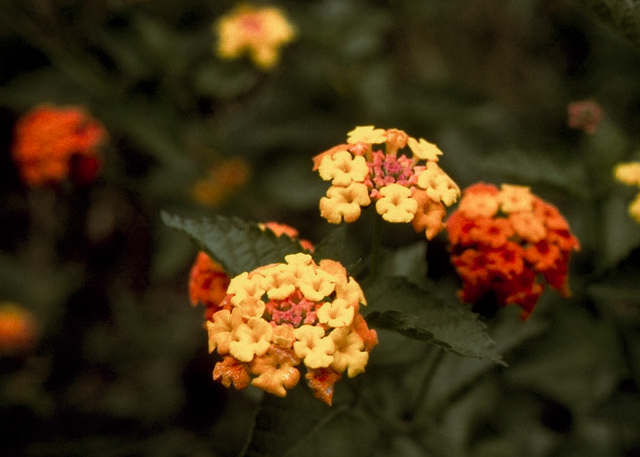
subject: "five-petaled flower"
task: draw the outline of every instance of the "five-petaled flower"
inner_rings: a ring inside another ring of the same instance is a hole
[[[476,302],[482,298],[492,296],[498,306],[516,304],[522,308],[521,318],[526,319],[533,310],[543,289],[542,277],[552,288],[559,290],[566,297],[570,292],[567,282],[568,263],[571,251],[579,248],[578,239],[569,231],[569,225],[556,208],[531,193],[528,187],[502,184],[501,189],[489,184],[479,183],[465,189],[458,208],[447,220],[452,262],[463,282],[463,287],[459,294],[464,302]]]
[[[384,220],[394,223],[411,223],[415,231],[424,231],[427,239],[433,239],[444,227],[443,218],[446,213],[445,206],[449,206],[456,202],[460,195],[460,188],[439,166],[437,162],[442,152],[436,145],[425,140],[409,137],[404,131],[396,129],[380,129],[373,126],[360,126],[349,132],[346,143],[334,147],[314,157],[314,169],[324,181],[331,181],[331,186],[320,200],[320,213],[329,223],[353,222],[361,216],[361,209],[375,202],[376,210]],[[400,152],[408,146],[409,152]]]
[[[218,35],[217,52],[218,56],[225,59],[235,59],[246,53],[257,67],[266,70],[273,68],[278,62],[280,47],[294,39],[296,34],[294,26],[289,22],[281,10],[276,7],[258,7],[243,3],[238,5],[232,10],[220,18],[213,26],[213,31]]]
[[[628,210],[629,214],[636,222],[640,223],[640,162],[629,162],[627,163],[619,163],[614,169],[614,176],[618,181],[630,186],[635,186],[639,190],[635,197],[629,205]]]
[[[62,182],[67,179],[76,184],[87,184],[93,181],[99,173],[102,160],[97,148],[107,137],[106,131],[100,123],[89,116],[81,107],[56,107],[45,104],[36,107],[20,118],[15,128],[15,137],[11,152],[23,180],[28,186],[35,187]]]
[[[301,366],[307,369],[306,379],[315,396],[331,405],[335,383],[345,371],[350,378],[364,371],[368,361],[370,351],[377,343],[376,331],[369,329],[358,309],[366,303],[362,289],[338,262],[324,259],[317,264],[308,253],[286,255],[285,262],[267,265],[239,275],[231,279],[225,296],[206,322],[210,352],[216,351],[223,359],[215,365],[213,377],[227,386],[233,385],[239,389],[252,385],[278,396],[283,396],[299,382]]]

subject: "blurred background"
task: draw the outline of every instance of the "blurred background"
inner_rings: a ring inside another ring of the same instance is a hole
[[[237,4],[220,0],[3,0],[0,6],[0,194],[0,302],[18,316],[25,332],[16,341],[2,336],[0,395],[2,456],[223,456],[239,454],[251,425],[256,395],[228,390],[210,379],[215,359],[208,354],[201,309],[190,306],[187,288],[189,270],[198,251],[187,239],[162,225],[160,210],[195,218],[222,213],[253,221],[277,220],[295,226],[302,237],[317,242],[332,229],[319,217],[318,201],[328,187],[311,169],[311,157],[343,141],[357,124],[399,129],[437,144],[445,152],[439,163],[462,188],[479,181],[526,185],[562,211],[581,243],[581,251],[573,257],[570,276],[573,297],[566,301],[547,291],[529,323],[515,322],[524,344],[504,343],[509,367],[488,371],[439,423],[455,456],[640,456],[640,249],[640,227],[626,211],[637,190],[614,181],[613,166],[640,158],[640,58],[634,8],[615,9],[616,2],[438,0],[336,0],[255,2],[279,7],[297,31],[294,39],[280,49],[280,60],[271,69],[259,69],[247,57],[228,60],[218,57],[213,24]],[[16,123],[29,109],[42,104],[79,106],[104,125],[109,137],[102,145],[103,166],[97,179],[89,184],[28,187],[11,156]],[[428,244],[429,276],[454,297],[458,283],[447,257],[444,233]],[[387,455],[440,455],[396,434],[397,444]],[[596,117],[590,128],[569,123],[570,105],[589,100],[586,116]],[[421,240],[420,236],[389,231],[384,244],[398,247]]]

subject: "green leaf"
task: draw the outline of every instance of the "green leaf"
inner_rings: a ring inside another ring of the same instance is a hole
[[[374,311],[366,316],[367,322],[372,326],[396,331],[408,337],[429,342],[449,351],[465,356],[489,359],[500,364],[505,363],[495,351],[495,343],[486,330],[485,325],[478,320],[478,316],[462,305],[457,306],[445,302],[426,290],[400,277],[378,279],[374,282],[362,285],[369,305]]]
[[[245,271],[250,271],[260,266],[282,261],[286,255],[304,251],[299,243],[286,236],[278,237],[271,231],[262,231],[257,224],[253,224],[234,217],[230,218],[219,215],[200,221],[188,219],[162,212],[161,216],[163,221],[166,225],[187,235],[201,249],[223,266],[228,275],[235,276]]]

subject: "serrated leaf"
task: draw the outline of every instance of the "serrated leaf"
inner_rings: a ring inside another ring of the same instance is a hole
[[[372,283],[363,285],[364,292],[372,312],[366,316],[366,320],[372,326],[396,331],[408,337],[432,343],[446,350],[465,356],[489,359],[500,364],[505,364],[501,357],[495,352],[495,342],[487,332],[484,324],[480,322],[477,315],[462,305],[458,306],[444,302],[433,294],[401,277],[379,279]]]
[[[161,216],[164,224],[187,235],[198,247],[223,266],[228,275],[235,276],[245,271],[251,271],[259,266],[282,261],[286,255],[304,251],[299,243],[286,236],[278,237],[270,231],[263,231],[256,225],[234,217],[230,218],[220,215],[198,221],[190,219],[185,219],[162,211]]]

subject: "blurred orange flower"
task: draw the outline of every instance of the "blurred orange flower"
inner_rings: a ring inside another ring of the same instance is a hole
[[[463,282],[463,287],[459,294],[464,302],[475,302],[488,295],[493,295],[498,306],[516,304],[522,308],[521,318],[526,319],[533,310],[543,289],[540,278],[566,296],[571,294],[567,283],[567,270],[571,251],[579,249],[578,239],[570,232],[568,223],[555,208],[530,192],[529,187],[505,185],[500,188],[480,182],[464,190],[458,209],[447,219],[447,229],[449,236],[451,260]]]
[[[14,355],[28,349],[33,346],[36,341],[38,332],[36,322],[32,314],[20,305],[10,302],[0,302],[0,356]]]
[[[217,206],[221,204],[235,192],[244,186],[248,181],[251,175],[251,169],[247,161],[239,157],[234,157],[222,161],[211,168],[206,176],[196,182],[191,189],[191,193],[194,200],[200,204],[212,206]]]
[[[84,184],[92,182],[99,173],[102,160],[97,148],[100,143],[104,141],[107,135],[103,126],[97,121],[91,118],[81,107],[64,107],[60,108],[45,104],[37,107],[25,114],[18,122],[15,129],[15,138],[12,149],[12,154],[22,178],[26,185],[36,187],[69,179],[76,184]]]
[[[278,63],[280,47],[293,40],[296,34],[295,28],[287,19],[281,9],[274,7],[259,7],[244,3],[238,5],[214,24],[213,29],[218,36],[217,53],[219,57],[226,59],[235,59],[247,53],[255,65],[262,69],[267,70],[272,68]]]

